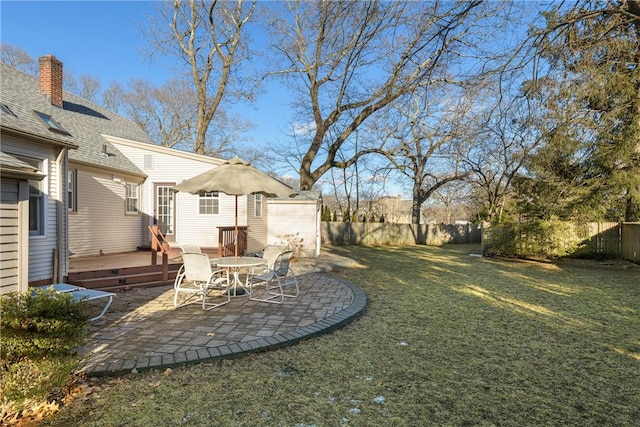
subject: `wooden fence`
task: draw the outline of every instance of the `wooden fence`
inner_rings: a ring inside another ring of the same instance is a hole
[[[576,248],[572,255],[600,255],[615,258],[621,258],[634,262],[640,262],[640,223],[601,222],[597,223],[576,224],[571,222],[569,237],[565,236],[561,239],[556,239],[549,244],[562,252],[562,245]],[[504,229],[493,229],[484,224],[482,232],[483,253],[491,252],[492,240],[504,238]],[[526,246],[528,237],[519,234],[519,243]],[[537,236],[531,236],[534,240]]]
[[[638,263],[640,263],[640,223],[621,223],[621,258]]]
[[[621,252],[621,244],[622,240],[620,223],[612,222],[601,222],[596,223],[588,223],[583,225],[585,234],[585,238],[582,242],[584,252],[610,255],[616,257],[620,256]]]
[[[455,243],[481,243],[486,244],[489,229],[475,224],[460,225],[456,224],[417,225],[413,224],[329,222],[321,223],[322,244],[379,246],[388,245],[414,245],[418,244],[437,245]],[[604,222],[577,225],[580,242],[580,252],[598,254],[625,259],[634,262],[640,262],[640,223],[626,223]]]
[[[388,245],[414,245],[418,244],[437,245],[452,243],[480,243],[481,239],[480,227],[475,224],[460,225],[456,224],[438,224],[434,225],[426,224],[417,225],[413,224],[342,222],[325,222],[321,224],[322,240],[323,244],[379,246]]]

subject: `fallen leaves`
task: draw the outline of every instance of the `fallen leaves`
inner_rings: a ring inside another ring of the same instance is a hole
[[[58,412],[60,408],[60,405],[54,401],[49,402],[45,401],[39,402],[29,402],[26,408],[21,411],[17,411],[14,409],[13,402],[2,403],[0,406],[0,421],[3,426],[12,426],[25,427],[36,426],[46,418],[51,416]]]
[[[39,425],[43,420],[52,416],[59,412],[62,406],[68,405],[77,400],[81,401],[85,401],[91,398],[98,398],[107,390],[115,385],[124,382],[118,379],[97,386],[92,379],[80,377],[76,377],[74,381],[65,387],[55,397],[40,401],[31,400],[20,403],[25,408],[21,410],[17,410],[18,402],[12,401],[7,401],[0,403],[0,426],[6,426],[29,427]]]

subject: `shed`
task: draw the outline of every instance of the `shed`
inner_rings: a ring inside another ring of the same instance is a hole
[[[268,224],[267,244],[289,245],[300,249],[300,255],[306,257],[316,257],[320,255],[321,237],[321,212],[322,200],[320,191],[302,191],[294,197],[267,198]]]

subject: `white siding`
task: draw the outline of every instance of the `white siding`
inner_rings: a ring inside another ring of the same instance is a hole
[[[248,220],[248,232],[247,253],[256,252],[265,248],[267,241],[267,219],[268,215],[267,210],[267,202],[268,198],[263,196],[262,199],[262,216],[255,216],[255,197],[252,195],[248,197],[248,213],[249,211]]]
[[[141,143],[120,143],[111,137],[107,137],[115,146],[148,176],[143,185],[142,198],[144,203],[145,222],[142,226],[145,243],[149,241],[148,231],[147,227],[153,223],[154,211],[154,188],[156,183],[166,184],[171,183],[177,184],[185,180],[215,167],[221,160],[213,158],[156,147],[145,148]],[[196,244],[202,247],[216,248],[218,244],[218,226],[235,226],[235,197],[220,193],[220,215],[199,215],[198,210],[198,196],[181,192],[175,194],[176,214],[175,235],[176,245]],[[247,225],[247,196],[239,196],[238,201],[239,226]]]
[[[42,164],[41,172],[48,174],[41,183],[45,194],[45,220],[44,235],[38,236],[29,236],[28,282],[47,281],[53,279],[54,268],[53,263],[53,252],[57,245],[57,211],[60,201],[58,195],[58,172],[56,166],[56,157],[59,151],[54,147],[17,140],[3,135],[2,142],[3,150],[18,156],[23,156],[40,160]]]
[[[42,160],[42,167],[40,171],[48,175],[42,181],[42,188],[45,194],[45,215],[44,234],[40,236],[29,236],[29,282],[46,281],[53,279],[53,251],[57,245],[56,226],[56,211],[59,201],[56,193],[57,187],[57,173],[55,161],[55,149],[38,145],[30,146],[28,150],[24,150],[27,146],[23,143],[22,148],[24,149],[15,153],[17,154]]]
[[[69,213],[69,248],[76,256],[92,256],[101,254],[117,253],[135,251],[141,242],[141,228],[142,214],[125,214],[125,182],[136,182],[142,179],[138,177],[129,177],[121,175],[114,176],[111,172],[70,163],[70,169],[77,169],[77,212]],[[144,201],[140,198],[140,204],[144,206]]]
[[[311,201],[281,200],[274,200],[268,201],[268,229],[267,244],[286,244],[289,240],[294,239],[298,241],[302,238],[302,245],[304,256],[315,256],[318,231],[317,226],[318,206],[317,202]]]
[[[218,227],[230,227],[235,226],[235,197],[220,193],[220,215],[200,215],[198,211],[198,196],[187,193],[180,192],[176,194],[177,224],[177,241],[180,245],[187,244],[197,244],[203,247],[218,247]],[[238,196],[238,226],[247,226],[246,208],[247,196]]]
[[[47,160],[44,172],[49,171],[48,176],[42,182],[46,192],[45,201],[46,207],[45,232],[43,236],[30,236],[29,255],[29,282],[53,279],[54,266],[53,263],[53,255],[57,242],[57,229],[56,225],[57,215],[56,211],[58,202],[56,191],[57,171],[55,167],[55,162],[50,158]]]

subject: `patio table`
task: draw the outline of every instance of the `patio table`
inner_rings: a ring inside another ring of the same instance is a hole
[[[230,296],[238,296],[246,294],[246,284],[243,284],[239,276],[240,269],[259,266],[265,264],[267,260],[257,257],[239,257],[229,256],[229,257],[216,258],[215,263],[219,267],[232,269],[234,278],[233,283],[233,294]],[[240,289],[237,289],[239,285]],[[249,277],[247,276],[247,281]]]

